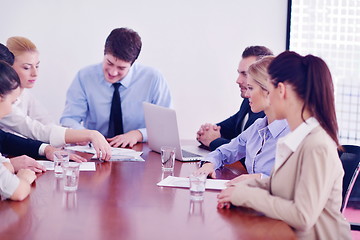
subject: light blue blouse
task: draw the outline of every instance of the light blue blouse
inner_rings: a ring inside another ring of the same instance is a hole
[[[245,162],[246,168],[249,174],[257,173],[261,173],[269,177],[275,162],[275,157],[276,143],[279,138],[291,132],[286,121],[287,120],[276,120],[268,125],[267,116],[256,120],[251,126],[235,138],[229,143],[219,147],[214,151],[208,154],[203,161],[208,161],[214,164],[216,169],[226,164],[234,163],[244,157],[246,157]]]

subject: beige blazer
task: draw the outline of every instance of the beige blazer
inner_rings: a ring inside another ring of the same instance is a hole
[[[349,225],[340,212],[342,197],[342,189],[343,169],[334,143],[327,133],[319,126],[311,131],[304,139],[295,152],[290,154],[282,164],[274,171],[269,179],[253,180],[242,182],[236,185],[235,190],[231,197],[231,202],[235,205],[249,207],[264,213],[267,216],[276,219],[282,220],[293,227],[299,239],[334,239],[338,240],[351,238]]]

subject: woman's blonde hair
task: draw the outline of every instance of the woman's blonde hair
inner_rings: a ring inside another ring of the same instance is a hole
[[[273,56],[265,56],[251,65],[249,66],[248,73],[252,78],[263,90],[267,91],[268,89],[267,85],[267,81],[269,77],[268,70],[268,68],[270,64],[275,57]]]
[[[24,37],[16,36],[8,38],[8,39],[6,43],[7,48],[13,53],[15,57],[20,55],[24,53],[25,52],[37,52],[37,49],[35,44],[28,39]]]

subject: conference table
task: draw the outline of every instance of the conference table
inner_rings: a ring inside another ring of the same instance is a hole
[[[81,171],[80,176],[78,190],[74,192],[67,192],[63,190],[63,180],[55,177],[53,171],[47,171],[39,175],[32,187],[31,194],[23,202],[5,201],[0,202],[0,239],[34,239],[38,240],[47,239],[84,239],[88,240],[97,239],[205,239],[296,239],[294,231],[284,222],[269,218],[251,209],[236,207],[228,209],[217,209],[217,196],[220,191],[212,190],[206,190],[203,201],[194,201],[190,200],[189,188],[158,187],[156,184],[169,175],[184,177],[188,176],[199,167],[195,162],[182,162],[176,161],[173,173],[162,172],[159,154],[150,150],[144,142],[136,145],[133,149],[143,152],[142,156],[146,162],[105,162],[95,161],[97,171]],[[219,179],[230,179],[246,171],[240,164],[233,164],[216,171]]]

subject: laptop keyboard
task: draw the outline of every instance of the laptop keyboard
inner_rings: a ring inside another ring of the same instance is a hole
[[[194,158],[201,157],[201,155],[200,155],[186,151],[187,150],[182,150],[182,154],[184,158]]]

